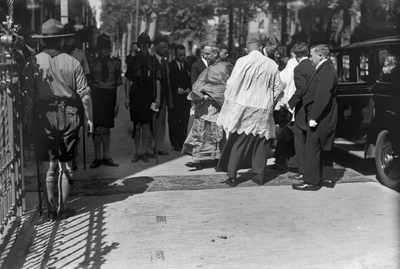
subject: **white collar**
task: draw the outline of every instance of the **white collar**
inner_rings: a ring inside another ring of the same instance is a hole
[[[320,66],[322,66],[320,65],[329,59],[322,59],[324,60],[320,61],[316,67],[316,69]]]

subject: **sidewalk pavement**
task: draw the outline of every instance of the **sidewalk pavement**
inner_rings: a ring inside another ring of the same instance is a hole
[[[77,210],[76,216],[53,223],[44,222],[42,218],[38,219],[34,239],[24,260],[22,268],[110,268],[115,269],[128,268],[300,268],[400,268],[400,235],[399,231],[400,209],[400,195],[376,182],[338,184],[334,189],[324,188],[317,192],[303,192],[293,191],[290,186],[254,186],[234,188],[195,190],[177,190],[148,192],[144,181],[143,193],[135,194],[131,193],[99,196],[71,196],[71,207]],[[131,138],[132,126],[128,112],[123,105],[124,98],[122,95],[119,115],[116,120],[116,126],[112,131],[112,146],[111,157],[120,164],[119,168],[102,166],[96,169],[88,168],[94,158],[92,140],[86,140],[87,166],[83,171],[81,150],[78,162],[79,167],[75,174],[77,181],[91,178],[119,180],[130,177],[166,175],[174,176],[218,174],[212,169],[192,171],[183,165],[192,159],[173,150],[166,137],[166,149],[171,154],[167,156],[159,156],[160,164],[156,165],[154,158],[148,163],[141,162],[134,164],[129,161],[134,155],[134,144]],[[28,162],[27,176],[36,174],[34,164]]]

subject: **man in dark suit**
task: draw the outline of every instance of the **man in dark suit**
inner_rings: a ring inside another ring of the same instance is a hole
[[[173,103],[173,108],[169,110],[168,117],[169,133],[171,144],[176,151],[182,151],[182,146],[186,138],[191,104],[189,100],[187,100],[187,96],[191,91],[191,85],[190,64],[185,61],[185,54],[186,50],[184,46],[180,44],[176,45],[174,50],[175,54],[175,59],[169,63],[170,79]]]
[[[25,45],[21,48],[21,50],[24,56],[26,62],[32,55],[38,53],[38,49],[39,41],[37,38],[32,38],[33,35],[37,35],[36,34],[33,30],[30,30],[23,34],[23,36],[25,41]]]
[[[295,108],[295,123],[293,128],[294,136],[294,141],[296,156],[298,167],[298,174],[291,177],[293,179],[300,179],[303,177],[303,173],[305,157],[305,147],[307,130],[307,126],[305,120],[304,110],[301,109],[303,105],[302,100],[302,96],[306,93],[307,85],[311,78],[315,69],[315,67],[309,59],[309,50],[307,44],[303,42],[297,43],[293,46],[293,52],[296,56],[296,58],[299,63],[294,70],[294,79],[296,90],[294,94],[288,102],[291,109]]]
[[[193,85],[201,73],[207,66],[208,65],[207,62],[203,56],[203,52],[205,48],[206,47],[206,43],[202,43],[201,46],[201,55],[199,55],[198,60],[192,65],[191,70],[191,84]],[[205,49],[209,49],[209,47],[208,47]]]
[[[305,149],[305,159],[308,161],[304,163],[304,170],[303,183],[291,185],[294,190],[313,191],[319,190],[323,186],[333,188],[335,184],[335,180],[322,179],[323,157],[325,153],[329,153],[332,149],[337,121],[338,114],[336,98],[338,81],[336,70],[329,58],[329,52],[328,45],[317,45],[311,48],[311,58],[316,68],[310,80],[305,93],[302,98],[303,105],[301,109],[305,116],[300,124],[307,124],[307,133]]]

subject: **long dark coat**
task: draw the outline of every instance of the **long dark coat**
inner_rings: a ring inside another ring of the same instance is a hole
[[[327,60],[318,67],[311,78],[306,91],[302,99],[303,105],[307,124],[311,119],[315,120],[318,124],[316,128],[312,128],[311,131],[318,132],[319,139],[323,150],[327,151],[332,149],[338,117],[338,110],[336,97],[337,93],[338,78],[336,70],[330,60]]]
[[[308,84],[314,72],[315,67],[309,59],[304,59],[295,67],[294,72],[294,78],[296,89],[295,93],[288,102],[291,108],[295,107],[295,123],[299,128],[303,130],[307,130],[307,125],[308,125],[306,121],[305,110],[301,109],[303,105],[302,98],[306,92]]]

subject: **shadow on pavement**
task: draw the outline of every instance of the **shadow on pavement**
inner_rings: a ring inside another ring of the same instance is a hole
[[[145,192],[148,188],[148,184],[154,180],[150,178],[143,177],[137,180],[134,192],[118,194],[114,195],[71,196],[69,207],[76,210],[76,215],[65,220],[53,222],[53,223],[47,221],[47,212],[40,218],[36,224],[36,233],[23,262],[22,268],[70,268],[69,264],[75,264],[79,261],[79,268],[101,268],[105,261],[105,257],[111,252],[118,249],[119,243],[108,241],[105,224],[111,221],[118,222],[118,220],[114,220],[107,219],[109,209],[114,203],[122,201],[133,195]],[[128,207],[119,209],[126,212]],[[120,212],[122,217],[124,216],[124,212]]]

